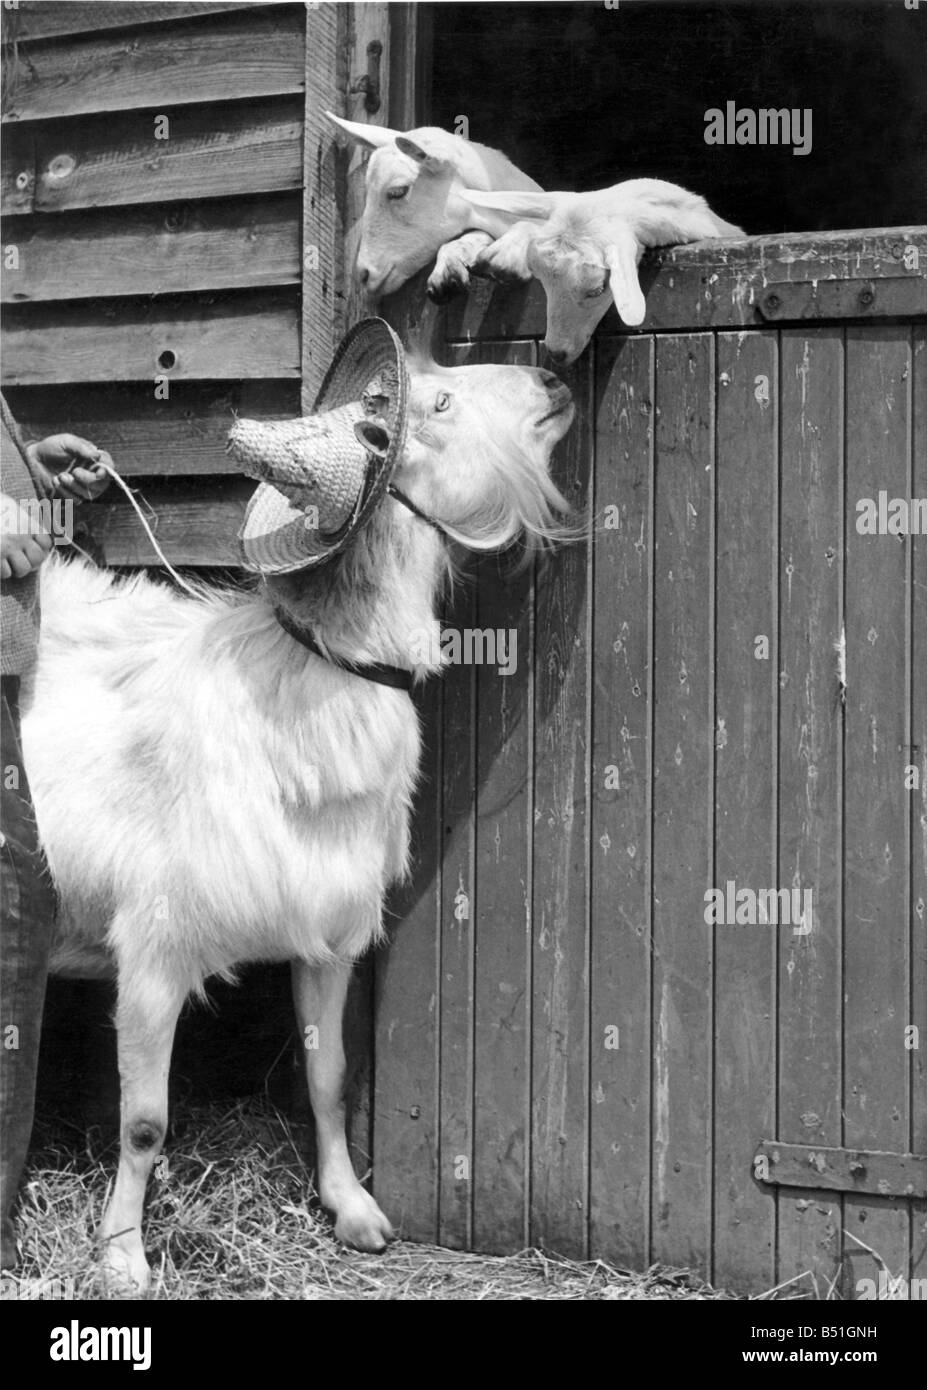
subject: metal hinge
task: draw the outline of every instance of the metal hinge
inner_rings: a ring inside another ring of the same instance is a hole
[[[364,107],[367,113],[372,115],[379,111],[381,103],[380,66],[384,45],[378,40],[372,40],[367,45],[367,73],[357,78],[349,89],[351,93],[364,93]]]
[[[836,1191],[889,1197],[920,1198],[927,1196],[927,1156],[922,1155],[780,1143],[764,1139],[758,1146],[754,1158],[754,1173],[758,1180],[771,1185]]]
[[[793,320],[854,318],[869,319],[904,317],[927,313],[927,277],[907,276],[863,279],[828,279],[763,283],[754,289],[754,300],[762,318],[776,322]]]

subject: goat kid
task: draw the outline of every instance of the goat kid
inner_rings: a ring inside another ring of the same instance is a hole
[[[166,1135],[168,1078],[175,1024],[187,996],[202,995],[209,975],[231,978],[244,961],[290,960],[299,1034],[318,1042],[304,1054],[317,1131],[319,1191],[340,1239],[363,1250],[380,1250],[392,1232],[387,1218],[354,1174],[344,1133],[342,1015],[353,960],[380,938],[384,893],[407,869],[410,809],[419,758],[419,724],[409,693],[367,681],[305,650],[277,622],[275,607],[314,636],[336,660],[399,665],[423,678],[437,667],[422,664],[422,629],[437,631],[436,603],[449,567],[446,538],[393,500],[384,500],[351,547],[324,566],[272,578],[251,592],[207,590],[194,600],[140,576],[124,581],[82,563],[49,562],[43,569],[40,653],[34,691],[24,691],[23,739],[40,832],[61,900],[52,970],[71,976],[116,974],[122,1147],[115,1187],[103,1219],[104,1267],[120,1284],[142,1292],[150,1280],[141,1235],[146,1182]],[[548,372],[513,366],[436,367],[411,364],[410,433],[393,481],[448,534],[473,550],[497,549],[522,536],[530,549],[556,537],[565,502],[548,476],[550,453],[573,419],[569,391]],[[73,709],[81,708],[84,736],[73,739]]]
[[[418,128],[405,134],[378,126],[348,121],[327,112],[328,118],[353,142],[373,152],[364,174],[366,194],[355,275],[373,300],[392,293],[436,257],[435,265],[426,285],[429,298],[439,303],[468,287],[470,268],[491,243],[493,237],[460,194],[465,187],[482,190],[509,189],[540,191],[539,186],[501,153],[438,128]]]
[[[625,324],[638,327],[645,319],[646,305],[636,270],[646,248],[724,237],[743,237],[743,230],[718,218],[703,198],[669,182],[636,178],[596,192],[576,193],[487,192],[467,188],[459,195],[473,205],[475,214],[498,238],[482,252],[473,270],[506,281],[539,278],[547,295],[546,349],[556,365],[568,365],[580,356],[612,301]]]

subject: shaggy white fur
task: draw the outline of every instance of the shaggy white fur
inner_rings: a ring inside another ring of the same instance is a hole
[[[82,562],[47,564],[42,581],[43,623],[34,692],[24,691],[24,745],[39,827],[62,903],[54,968],[71,974],[117,973],[122,1114],[120,1171],[103,1226],[108,1267],[120,1281],[144,1289],[149,1276],[140,1233],[144,1187],[167,1126],[167,1081],[175,1022],[183,1003],[211,975],[232,976],[237,964],[258,960],[292,960],[298,1022],[318,1043],[305,1051],[318,1135],[320,1192],[343,1239],[364,1249],[381,1249],[390,1225],[353,1174],[344,1134],[341,1016],[352,961],[380,936],[383,897],[390,882],[405,872],[419,745],[418,719],[408,693],[364,680],[305,650],[275,620],[275,606],[312,631],[327,652],[346,661],[396,664],[423,678],[421,633],[437,625],[437,600],[448,571],[447,542],[393,499],[385,501],[351,548],[327,566],[266,581],[248,592],[206,590],[190,599],[140,576],[123,582]],[[419,363],[412,373],[411,431],[394,481],[456,539],[478,549],[505,544],[522,532],[531,547],[560,534],[556,515],[567,507],[547,475],[551,450],[573,418],[568,392],[551,374],[520,367],[439,368]]]

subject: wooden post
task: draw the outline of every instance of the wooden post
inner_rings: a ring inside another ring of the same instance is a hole
[[[348,119],[361,123],[383,126],[390,125],[390,6],[385,3],[367,3],[346,7],[347,21],[346,49],[348,78],[338,111]],[[357,146],[351,146],[348,159],[344,205],[344,238],[343,242],[344,272],[343,329],[347,328],[370,312],[366,294],[358,290],[354,280],[354,266],[360,240],[360,222],[364,208],[366,151]],[[367,47],[372,42],[383,44],[379,67],[380,78],[379,109],[369,114],[365,105],[365,93],[350,90],[367,71]]]
[[[339,32],[342,23],[337,4],[327,3],[306,11],[306,75],[304,153],[304,188],[301,367],[302,377],[301,408],[307,414],[311,409],[328,366],[339,331],[337,300],[345,270],[343,236],[336,195],[336,163],[330,123],[325,120],[325,110],[341,111],[341,101],[338,89]]]

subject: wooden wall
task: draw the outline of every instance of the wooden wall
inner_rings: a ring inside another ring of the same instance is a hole
[[[109,449],[119,470],[156,511],[158,539],[173,563],[205,566],[231,563],[231,545],[251,484],[230,471],[224,442],[233,411],[272,417],[298,413],[300,401],[306,31],[324,20],[301,5],[25,3],[4,15],[5,108],[2,173],[3,245],[18,248],[19,268],[3,276],[3,384],[15,413],[31,434],[70,429]],[[82,543],[111,564],[149,564],[157,558],[124,500],[112,489],[104,501],[82,511]],[[156,399],[156,377],[167,383],[168,399]]]
[[[927,1031],[927,700],[926,537],[860,536],[855,527],[857,498],[927,496],[927,228],[747,241],[728,251],[675,249],[643,268],[649,311],[643,332],[628,333],[612,311],[570,377],[579,410],[554,469],[561,488],[587,518],[587,543],[561,549],[529,576],[512,578],[486,560],[447,625],[518,630],[517,672],[455,666],[424,700],[427,758],[417,817],[416,879],[398,899],[390,950],[377,958],[374,1170],[377,1199],[411,1237],[500,1252],[532,1244],[643,1268],[653,1261],[693,1268],[744,1293],[810,1274],[822,1295],[836,1277],[845,1296],[878,1268],[850,1235],[873,1247],[895,1275],[924,1276],[927,1203],[815,1185],[799,1187],[758,1182],[754,1162],[761,1141],[927,1155],[924,1054]],[[506,291],[482,285],[448,310],[438,332],[454,360],[538,362],[546,308],[539,287]],[[732,879],[741,887],[812,888],[813,931],[799,938],[784,926],[706,926],[704,891]],[[846,632],[846,685],[841,687],[836,646]],[[905,1044],[907,1025],[920,1027],[918,1048]]]

